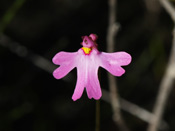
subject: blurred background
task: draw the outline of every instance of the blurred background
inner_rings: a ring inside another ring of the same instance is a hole
[[[97,42],[100,51],[106,51],[106,39],[108,23],[108,0],[49,0],[45,1],[41,0],[0,0],[0,29],[1,33],[0,40],[0,131],[57,131],[65,130],[88,131],[95,130],[95,100],[89,100],[85,92],[81,98],[74,103],[71,98],[76,84],[76,68],[63,79],[59,80],[54,79],[51,73],[56,67],[51,62],[53,56],[60,51],[74,52],[81,48],[80,42],[82,41],[81,36],[93,33],[97,34],[99,38]],[[167,64],[172,43],[172,37],[173,23],[168,15],[158,2],[142,0],[118,0],[117,11],[117,20],[120,24],[120,28],[116,38],[115,51],[125,51],[131,54],[133,59],[131,64],[125,68],[126,72],[123,76],[117,79],[120,96],[126,100],[139,106],[151,112],[153,108],[161,80]],[[115,131],[116,127],[113,121],[111,105],[104,100],[100,100],[100,125],[101,131]],[[163,117],[164,121],[168,124],[168,130],[175,131],[175,102],[175,89],[174,87],[168,99]],[[148,123],[122,110],[122,114],[127,126],[132,131],[142,131],[146,130]],[[108,90],[107,71],[100,69],[100,76],[102,89]],[[175,4],[175,0],[171,2]]]

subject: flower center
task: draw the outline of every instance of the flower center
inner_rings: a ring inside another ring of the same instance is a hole
[[[85,55],[89,55],[92,49],[87,47],[83,47],[80,49],[82,49],[85,54]]]

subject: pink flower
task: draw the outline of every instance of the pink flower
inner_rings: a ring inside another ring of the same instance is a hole
[[[63,52],[63,51],[56,54],[53,58],[53,63],[57,65],[61,65],[53,72],[53,76],[57,79],[60,79],[67,75],[70,71],[76,67],[77,69],[77,81],[75,89],[72,98],[75,101],[81,97],[84,90],[84,88],[86,88],[87,94],[89,99],[93,98],[97,100],[102,96],[100,85],[98,78],[98,68],[101,67],[105,69],[115,76],[120,76],[125,73],[125,70],[120,66],[123,66],[128,65],[131,61],[131,57],[128,53],[124,52],[117,52],[111,53],[99,52],[97,48],[96,39],[97,41],[97,37],[95,34],[91,34],[88,36],[82,36],[83,42],[81,43],[83,47],[81,48],[76,52],[71,53],[67,52]]]

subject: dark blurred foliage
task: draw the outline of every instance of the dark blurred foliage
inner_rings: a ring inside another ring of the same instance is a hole
[[[30,61],[17,55],[4,46],[0,45],[0,131],[54,131],[63,130],[90,131],[95,129],[95,100],[89,100],[85,92],[80,100],[73,102],[71,98],[75,87],[76,79],[76,69],[64,79],[57,80],[49,73],[37,67]],[[107,0],[49,0],[45,1],[41,0],[26,0],[6,27],[3,33],[9,37],[14,41],[18,42],[33,52],[42,56],[51,61],[52,57],[58,52],[62,50],[70,52],[76,51],[80,48],[81,36],[95,33],[99,36],[98,43],[99,50],[106,51],[106,35],[108,24],[108,4]],[[152,110],[162,76],[164,73],[168,60],[171,47],[173,23],[167,13],[161,8],[156,12],[147,10],[144,0],[119,0],[117,8],[117,20],[120,24],[120,29],[116,38],[116,51],[125,51],[131,54],[133,58],[132,62],[129,66],[125,67],[126,73],[122,77],[117,78],[120,96],[152,112]],[[101,99],[101,131],[112,131],[117,130],[112,119],[112,114],[111,105]],[[163,119],[167,122],[171,131],[175,130],[175,106],[174,102],[175,98],[175,87],[169,97]],[[143,131],[147,128],[147,123],[124,111],[122,113],[127,124],[132,131]],[[16,0],[0,0],[0,20],[2,21],[3,17]],[[101,88],[108,90],[107,72],[100,68]]]

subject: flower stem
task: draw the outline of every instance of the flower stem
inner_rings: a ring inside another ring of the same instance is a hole
[[[97,100],[96,103],[96,124],[95,131],[100,131],[100,100]]]

